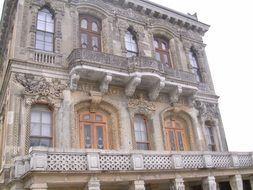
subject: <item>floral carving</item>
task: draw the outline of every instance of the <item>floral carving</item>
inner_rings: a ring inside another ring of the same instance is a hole
[[[209,117],[214,118],[218,118],[219,116],[218,105],[214,103],[210,103],[206,102],[196,101],[195,106],[199,111],[200,116],[208,118]]]
[[[52,82],[48,82],[45,77],[35,77],[34,75],[28,74],[16,74],[15,77],[17,82],[19,82],[25,89],[25,94],[34,95],[51,96],[49,97],[56,98],[62,98],[62,93],[65,88],[66,90],[67,84],[62,84],[61,81],[57,80],[53,80]]]

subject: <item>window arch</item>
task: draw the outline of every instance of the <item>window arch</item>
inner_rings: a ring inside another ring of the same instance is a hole
[[[36,40],[35,47],[40,50],[52,52],[54,47],[53,48],[54,44],[54,20],[53,15],[49,10],[48,8],[43,8],[38,12],[37,17],[36,36]]]
[[[127,52],[126,56],[129,57],[137,56],[138,54],[137,40],[136,37],[131,30],[127,30],[127,33],[126,31],[124,39],[125,41],[125,47]]]
[[[196,79],[198,82],[202,82],[202,78],[198,62],[197,56],[195,51],[191,48],[190,52],[189,53],[189,58],[191,66],[192,72],[195,74],[196,78]]]
[[[147,124],[147,120],[145,116],[138,114],[134,116],[134,132],[136,147],[136,149],[141,150],[149,150],[150,148],[150,144],[148,134]]]
[[[165,137],[166,147],[168,150],[175,151],[185,151],[189,150],[189,144],[187,134],[187,132],[185,128],[184,123],[177,119],[172,117],[165,119]]]
[[[155,50],[155,57],[157,61],[159,61],[164,64],[169,65],[167,66],[172,67],[172,63],[170,50],[169,47],[169,43],[168,41],[164,39],[159,37],[155,37],[153,42]]]
[[[103,149],[108,149],[107,130],[107,121],[106,116],[101,113],[97,112],[93,113],[89,112],[84,112],[79,114],[80,144],[81,148]]]
[[[92,16],[86,15],[81,15],[80,18],[80,43],[81,47],[89,50],[96,51],[101,51],[101,22],[96,18]]]
[[[42,146],[51,147],[52,145],[52,111],[45,105],[34,105],[31,109],[30,137],[30,146]]]

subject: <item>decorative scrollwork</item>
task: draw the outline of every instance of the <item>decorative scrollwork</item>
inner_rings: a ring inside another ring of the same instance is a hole
[[[35,76],[31,74],[18,74],[18,72],[15,76],[17,82],[21,84],[25,89],[24,93],[30,95],[34,95],[49,96],[52,98],[62,98],[62,94],[63,90],[67,88],[67,84],[63,84],[61,81],[56,79],[51,82],[48,82],[45,77],[39,76]]]

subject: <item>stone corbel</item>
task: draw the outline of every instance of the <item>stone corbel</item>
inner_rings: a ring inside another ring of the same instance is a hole
[[[74,73],[74,74],[71,75],[70,82],[70,88],[72,91],[77,90],[78,82],[80,80],[80,76]]]
[[[135,92],[136,88],[141,82],[141,76],[134,76],[129,82],[126,87],[125,90],[126,96],[130,96],[129,97],[133,96],[134,92]]]
[[[159,80],[154,86],[154,87],[150,89],[149,93],[149,97],[151,101],[152,101],[156,100],[159,95],[160,91],[165,87],[165,80],[163,79],[164,80]]]
[[[183,89],[182,91],[182,86],[176,86],[175,89],[174,87],[170,93],[170,97],[169,100],[170,98],[170,103],[173,104],[177,103],[179,100],[180,94],[181,96]]]
[[[112,80],[112,76],[107,74],[106,74],[102,80],[100,85],[100,89],[101,93],[108,93],[109,85],[109,84]]]
[[[100,103],[102,99],[102,93],[94,91],[90,91],[91,99],[90,112],[94,113],[95,111],[96,113],[97,108]]]
[[[196,99],[196,91],[192,92],[194,93],[189,94],[187,98],[187,102],[190,107],[194,107]]]

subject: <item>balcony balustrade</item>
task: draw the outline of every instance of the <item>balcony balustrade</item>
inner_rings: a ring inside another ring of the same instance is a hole
[[[173,69],[164,64],[162,64],[154,59],[149,57],[135,57],[127,58],[110,54],[99,52],[92,51],[85,49],[80,48],[72,51],[67,60],[68,61],[70,70],[74,70],[76,66],[80,66],[84,65],[96,68],[107,69],[114,71],[126,73],[142,72],[156,74],[170,81],[179,81],[186,84],[191,84],[195,86],[197,85],[196,76],[192,73],[179,70]]]
[[[51,148],[35,147],[30,149],[30,154],[25,157],[18,157],[15,161],[15,177],[20,177],[31,171],[63,171],[76,172],[105,171],[109,172],[122,171],[161,171],[172,170],[205,169],[210,168],[221,169],[244,168],[249,168],[253,167],[253,153],[240,153],[228,152],[224,153],[218,152],[172,152],[138,151],[120,151],[98,150],[76,150],[63,151]]]

